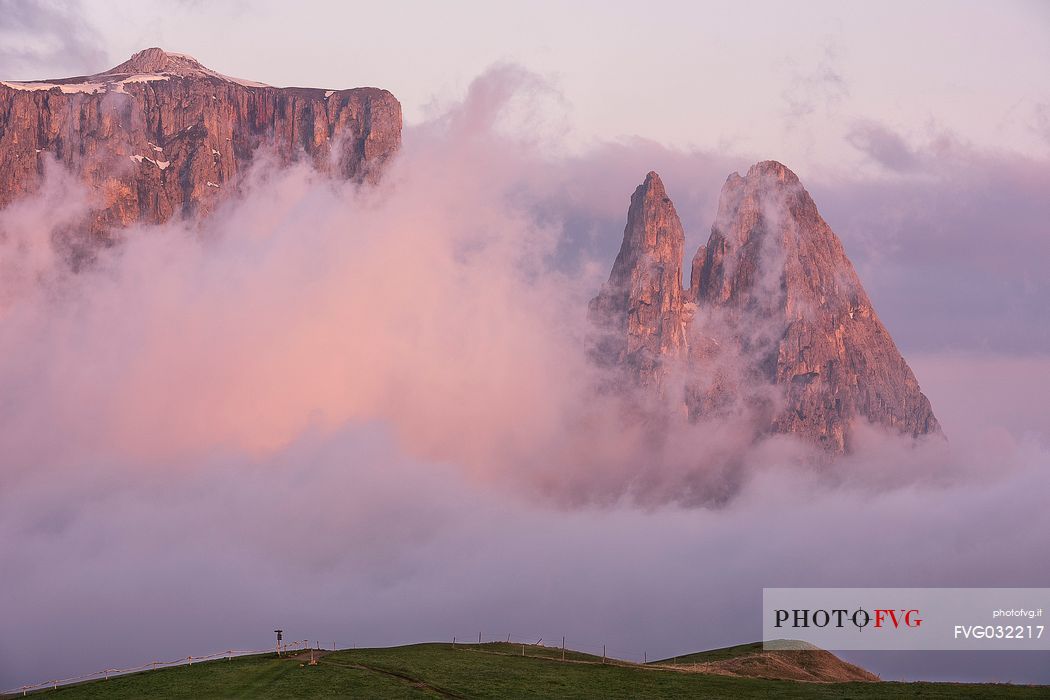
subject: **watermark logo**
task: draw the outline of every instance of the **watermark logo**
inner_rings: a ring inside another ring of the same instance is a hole
[[[953,650],[957,649],[1050,650],[1050,638],[1044,626],[1044,606],[1050,599],[1050,589],[982,589],[936,588],[904,589],[844,588],[772,588],[763,590],[763,645],[770,649],[805,649],[814,646],[831,650]]]

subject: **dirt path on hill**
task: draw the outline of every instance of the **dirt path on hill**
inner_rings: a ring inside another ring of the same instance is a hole
[[[421,690],[425,690],[443,698],[448,698],[456,700],[462,700],[464,697],[448,690],[434,686],[418,678],[402,672],[356,663],[347,663],[325,660],[323,664],[367,671],[395,678],[405,682]]]

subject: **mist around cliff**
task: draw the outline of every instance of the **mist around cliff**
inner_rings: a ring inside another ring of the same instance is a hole
[[[0,449],[15,458],[14,473],[47,464],[73,464],[94,453],[127,462],[132,472],[175,464],[188,471],[215,454],[269,455],[286,448],[305,434],[325,435],[351,423],[376,422],[388,428],[408,457],[451,464],[470,479],[557,506],[628,504],[724,505],[756,471],[789,463],[805,469],[821,459],[807,445],[788,436],[756,441],[755,397],[777,401],[775,386],[753,386],[716,416],[697,423],[687,420],[680,397],[693,376],[672,376],[662,397],[598,391],[607,378],[588,356],[587,302],[607,276],[606,239],[618,243],[625,210],[622,193],[602,206],[616,222],[601,230],[602,218],[590,216],[591,174],[634,153],[610,147],[567,159],[556,155],[557,129],[536,120],[534,97],[558,100],[547,84],[518,68],[504,67],[476,81],[466,99],[408,134],[404,151],[378,189],[361,188],[316,174],[306,165],[282,169],[264,155],[248,175],[239,194],[204,221],[129,228],[90,265],[74,273],[61,246],[68,228],[91,209],[91,195],[58,166],[49,164],[44,188],[0,214],[4,236],[4,343],[13,350],[0,361],[0,370],[21,409],[0,437]],[[744,320],[750,351],[712,354],[711,371],[743,385],[783,330],[758,315]],[[691,154],[693,170],[678,180],[717,182],[731,166],[723,156]],[[769,245],[760,272],[770,297],[778,293],[779,249]],[[874,442],[930,451],[940,448],[886,434]],[[718,331],[726,320],[713,317],[696,324],[720,337],[742,329]],[[941,461],[928,458],[906,476],[921,479]],[[703,208],[713,208],[719,188],[711,187]],[[64,438],[42,443],[37,437],[50,432]]]
[[[195,654],[268,639],[273,627],[340,643],[377,645],[472,635],[566,636],[579,647],[606,643],[614,656],[664,655],[755,639],[757,614],[762,586],[1037,585],[1048,577],[1050,426],[1040,402],[1050,389],[1048,348],[1031,328],[1017,331],[1007,352],[956,329],[957,320],[929,314],[982,245],[983,232],[958,221],[946,263],[929,263],[929,250],[950,226],[925,232],[921,215],[886,210],[894,186],[815,179],[809,189],[851,254],[859,251],[859,274],[943,422],[952,446],[918,445],[861,426],[857,454],[816,469],[804,447],[783,435],[754,446],[729,423],[676,424],[658,436],[625,418],[622,404],[592,391],[597,379],[585,352],[586,303],[606,277],[620,240],[630,192],[648,169],[660,171],[686,227],[688,257],[707,235],[723,178],[758,158],[674,151],[643,141],[596,145],[583,153],[559,155],[560,98],[534,76],[506,66],[478,79],[464,100],[405,133],[405,149],[379,188],[361,190],[317,176],[305,167],[279,170],[261,161],[234,199],[201,224],[133,228],[89,268],[73,275],[48,241],[90,206],[90,194],[55,168],[40,193],[0,213],[0,436],[4,486],[0,493],[0,561],[6,574],[0,617],[19,634],[0,638],[0,686],[160,656]],[[1027,270],[1043,241],[1037,211],[1010,211],[1026,193],[1002,189],[998,236],[1015,242],[1016,270]],[[929,291],[908,307],[880,304],[897,281],[921,273]],[[977,665],[953,678],[1049,680],[1043,671]],[[972,184],[933,174],[912,186],[944,201]],[[1001,160],[1002,179],[1045,178],[1048,165]],[[991,296],[1011,292],[1010,251],[999,250],[1005,265],[986,272]],[[881,221],[913,216],[913,237],[880,242]],[[1045,281],[1032,279],[1022,305],[1045,298]],[[828,216],[827,202],[850,201],[850,217]],[[936,345],[944,327],[955,346]],[[552,109],[535,119],[536,100]]]

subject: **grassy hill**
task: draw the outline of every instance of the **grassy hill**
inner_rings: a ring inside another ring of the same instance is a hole
[[[383,698],[708,698],[851,698],[855,700],[890,698],[1046,698],[1050,688],[1026,686],[872,682],[814,683],[741,677],[694,671],[688,666],[746,656],[756,650],[749,645],[679,657],[682,668],[657,663],[646,665],[615,661],[603,664],[600,657],[568,651],[564,662],[558,649],[528,646],[523,658],[521,644],[456,645],[433,643],[390,648],[345,650],[324,654],[315,665],[308,665],[309,653],[279,659],[272,655],[252,656],[147,672],[45,691],[38,694],[77,698],[323,698],[346,697]]]
[[[695,664],[722,661],[748,654],[760,652],[764,649],[762,642],[750,643],[693,653],[650,662],[652,665]]]
[[[864,669],[844,661],[828,651],[807,645],[805,650],[800,649],[766,650],[761,642],[757,642],[711,650],[654,662],[650,665],[671,666],[675,669],[686,670],[699,673],[716,674],[754,678],[816,682],[879,681],[878,677]]]

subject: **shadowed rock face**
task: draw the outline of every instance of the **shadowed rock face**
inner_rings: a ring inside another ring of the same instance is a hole
[[[623,242],[608,281],[590,306],[591,317],[600,330],[595,355],[602,364],[622,364],[628,367],[632,379],[642,385],[659,384],[663,376],[662,367],[669,360],[680,357],[686,349],[682,280],[684,232],[673,204],[667,196],[662,182],[656,172],[650,172],[632,196]]]
[[[372,88],[331,91],[308,88],[279,88],[223,76],[187,56],[153,48],[142,51],[111,70],[91,76],[34,82],[0,82],[0,208],[39,186],[48,156],[77,174],[98,194],[97,209],[87,227],[94,236],[106,237],[111,230],[136,222],[159,223],[176,216],[205,214],[236,188],[239,176],[264,145],[284,164],[304,157],[324,173],[357,181],[376,181],[385,161],[399,148],[401,137],[401,105],[388,91]]]
[[[679,302],[673,293],[661,296],[665,309],[659,317],[638,315],[626,338],[664,338],[662,319],[682,319],[688,325],[687,344],[649,343],[650,353],[660,348],[665,364],[655,361],[653,372],[665,371],[670,357],[678,358],[686,346],[684,401],[693,420],[727,411],[744,403],[759,433],[788,433],[798,435],[833,452],[848,452],[851,424],[860,418],[914,436],[940,432],[939,425],[913,374],[878,317],[837,237],[820,216],[813,201],[794,174],[780,163],[769,161],[755,164],[744,177],[731,174],[723,188],[711,236],[693,257],[690,287]],[[647,250],[631,251],[646,236],[635,233],[626,237],[617,261],[636,259]],[[603,303],[626,312],[644,303],[640,295],[622,294]]]

